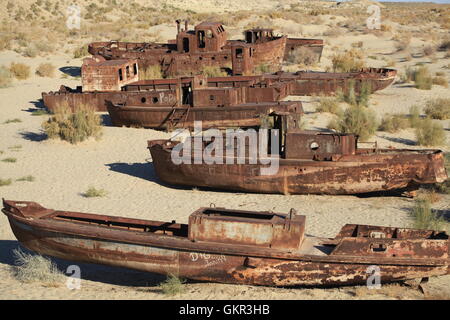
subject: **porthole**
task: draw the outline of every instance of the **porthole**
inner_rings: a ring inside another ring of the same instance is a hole
[[[142,103],[146,103],[146,98],[144,97],[142,97],[141,100]]]
[[[156,103],[154,104],[158,103],[158,98],[157,97],[153,97],[153,100],[152,98],[153,103]]]

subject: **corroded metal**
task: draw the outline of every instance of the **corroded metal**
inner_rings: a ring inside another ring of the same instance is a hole
[[[293,129],[284,131],[280,136],[281,152],[277,151],[271,156],[278,156],[279,169],[271,175],[261,174],[270,164],[251,163],[247,153],[244,160],[238,161],[237,144],[233,143],[231,151],[224,146],[222,162],[205,163],[203,159],[194,161],[194,155],[198,154],[193,148],[190,156],[183,153],[183,157],[193,157],[189,163],[174,164],[171,157],[172,149],[181,142],[166,140],[149,141],[148,145],[153,161],[153,166],[159,178],[166,184],[204,187],[249,192],[293,194],[353,194],[416,188],[421,184],[430,184],[443,182],[448,178],[444,165],[443,151],[437,150],[416,150],[365,148],[358,148],[356,135],[324,133]],[[201,155],[207,147],[211,150],[213,141],[202,145]],[[244,147],[246,151],[250,149],[247,141]],[[198,139],[198,137],[190,137],[187,139]]]
[[[281,63],[293,50],[299,47],[304,47],[311,51],[315,60],[319,62],[323,48],[323,40],[313,39],[287,38],[287,36],[279,36],[274,34],[272,29],[251,29],[244,32],[245,40],[227,40],[227,33],[222,25],[216,22],[202,22],[192,30],[188,30],[187,21],[184,29],[180,29],[180,21],[177,20],[177,34],[176,39],[164,44],[156,43],[138,43],[111,41],[107,42],[94,42],[89,44],[88,51],[93,55],[99,55],[109,60],[120,59],[138,59],[140,67],[145,68],[151,65],[156,65],[160,66],[165,76],[177,76],[183,74],[199,74],[204,66],[216,66],[222,68],[231,68],[234,75],[252,74],[259,65],[267,65],[277,70],[281,69]]]
[[[103,264],[163,274],[176,274],[181,277],[198,280],[227,283],[274,286],[335,286],[365,284],[373,273],[369,267],[378,266],[381,283],[450,274],[449,263],[449,238],[446,232],[361,225],[345,225],[335,238],[327,238],[311,236],[305,233],[305,216],[297,215],[293,208],[289,214],[232,210],[221,208],[200,208],[189,216],[189,225],[173,222],[155,221],[47,209],[33,202],[3,200],[3,211],[7,216],[16,238],[27,248],[38,253],[74,261]]]
[[[210,94],[204,89],[223,88],[233,89],[244,88],[240,95],[243,103],[280,101],[288,96],[317,95],[332,95],[338,90],[347,93],[351,86],[358,94],[365,85],[373,92],[384,89],[393,82],[396,76],[396,71],[391,69],[368,68],[358,72],[342,73],[333,73],[306,71],[300,71],[295,73],[283,72],[253,76],[212,77],[206,78],[201,76],[166,79],[144,80],[122,85],[120,90],[115,90],[121,82],[117,71],[109,71],[116,76],[116,80],[113,84],[98,82],[95,91],[90,91],[80,87],[73,89],[63,86],[56,92],[42,93],[44,105],[50,110],[54,110],[58,105],[66,104],[71,107],[82,104],[86,105],[98,111],[106,111],[106,100],[115,103],[126,103],[135,106],[153,106],[158,107],[178,105],[200,105],[205,106],[205,100],[211,107],[216,103],[210,100]],[[96,69],[90,69],[95,75],[87,75],[87,69],[81,77],[98,78]],[[222,95],[230,94],[223,90]],[[178,87],[179,93],[175,93]],[[199,101],[203,99],[203,104]]]

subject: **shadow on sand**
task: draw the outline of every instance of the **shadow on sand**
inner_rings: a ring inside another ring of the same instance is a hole
[[[167,278],[165,276],[147,272],[133,270],[125,268],[101,265],[86,263],[74,262],[57,258],[50,257],[52,261],[54,261],[60,271],[65,272],[70,265],[78,265],[81,270],[81,279],[121,286],[139,287],[156,286]],[[6,264],[12,267],[15,265],[13,250],[18,248],[27,253],[33,253],[20,245],[18,241],[12,240],[0,240],[0,264]]]
[[[81,76],[81,69],[80,67],[72,66],[67,66],[59,68],[59,71],[63,72],[63,73],[73,77],[77,77]]]
[[[35,132],[26,131],[22,132],[19,132],[19,133],[22,137],[24,139],[35,142],[39,142],[44,140],[47,139],[47,135],[46,134],[42,132],[37,133]]]

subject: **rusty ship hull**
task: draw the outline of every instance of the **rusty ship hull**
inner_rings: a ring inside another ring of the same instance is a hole
[[[277,171],[270,175],[261,175],[261,169],[269,166],[257,163],[252,165],[248,158],[240,165],[235,157],[228,159],[224,158],[222,164],[207,164],[203,162],[196,164],[193,157],[190,164],[186,163],[174,164],[171,158],[173,147],[178,143],[167,140],[157,140],[147,142],[153,161],[153,168],[161,181],[170,185],[192,186],[245,192],[289,194],[331,194],[335,195],[350,194],[356,194],[418,188],[421,184],[430,184],[443,182],[448,178],[444,166],[443,152],[439,150],[420,150],[360,149],[354,154],[342,155],[324,160],[285,158],[279,158],[279,166]]]
[[[4,201],[3,211],[7,216],[14,234],[23,246],[40,254],[76,261],[117,266],[160,274],[175,274],[184,278],[213,282],[273,286],[336,286],[365,284],[370,275],[369,268],[377,265],[382,283],[418,279],[449,274],[448,235],[444,232],[358,225],[345,225],[334,239],[304,235],[304,216],[289,216],[267,212],[233,211],[221,208],[217,209],[202,208],[191,214],[188,225],[171,222],[153,221],[47,209],[33,202]],[[225,234],[218,229],[225,224],[237,226],[236,232]],[[257,231],[246,236],[239,233],[239,223]],[[212,226],[211,230],[202,229],[202,223]],[[283,225],[292,227],[283,232]]]
[[[247,127],[258,127],[264,124],[267,118],[274,114],[281,113],[288,113],[299,120],[303,112],[302,106],[300,102],[276,102],[272,103],[250,103],[233,106],[217,107],[192,107],[188,106],[172,107],[132,106],[108,103],[107,107],[113,126],[119,126],[151,128],[162,130],[171,130],[175,128],[185,128],[189,130],[193,130],[196,121],[201,121],[202,129],[215,128],[238,127],[244,128]]]
[[[334,73],[303,71],[294,73],[280,72],[255,76],[210,77],[205,80],[209,89],[216,88],[245,88],[244,96],[246,103],[274,101],[280,101],[288,96],[333,95],[338,91],[347,92],[352,86],[356,93],[360,93],[363,86],[367,85],[372,92],[385,89],[395,80],[397,70],[378,68],[371,68],[349,73]],[[63,86],[56,92],[42,92],[43,102],[46,108],[52,111],[59,106],[64,105],[71,107],[82,104],[101,112],[107,111],[106,101],[111,101],[117,103],[122,103],[126,101],[131,105],[138,106],[173,106],[181,97],[176,95],[177,86],[181,88],[193,88],[194,77],[185,77],[187,78],[143,80],[123,85],[121,90],[103,91],[83,91],[80,87],[73,89]]]

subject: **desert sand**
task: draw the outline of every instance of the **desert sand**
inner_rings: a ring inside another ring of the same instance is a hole
[[[40,125],[48,116],[34,116],[30,113],[41,105],[41,92],[57,90],[61,84],[73,87],[81,85],[79,77],[64,76],[63,68],[68,66],[81,67],[82,59],[73,59],[72,50],[78,43],[59,44],[55,52],[31,58],[7,49],[0,52],[0,65],[8,65],[12,62],[23,62],[34,70],[41,62],[51,62],[57,69],[55,78],[39,77],[33,73],[27,80],[15,80],[12,86],[0,90],[0,158],[17,157],[16,163],[0,162],[0,178],[14,180],[11,185],[0,187],[0,197],[7,199],[36,201],[49,208],[158,220],[175,220],[186,224],[190,213],[201,206],[215,205],[221,207],[249,210],[272,210],[287,213],[291,207],[305,215],[308,234],[332,237],[347,223],[408,227],[413,223],[409,212],[415,199],[395,196],[376,197],[292,195],[266,195],[173,188],[161,184],[154,172],[146,145],[148,140],[169,137],[168,133],[145,129],[111,127],[107,113],[102,114],[104,121],[103,136],[99,141],[91,140],[75,145],[63,141],[46,139]],[[351,287],[324,289],[295,288],[291,289],[188,282],[185,293],[172,297],[166,296],[158,290],[158,285],[166,277],[111,267],[80,264],[82,272],[82,289],[69,291],[63,283],[56,287],[48,287],[39,283],[21,283],[10,273],[13,262],[12,250],[19,246],[3,213],[0,217],[0,299],[267,299],[422,299],[427,297],[415,289],[397,285],[389,285],[380,290],[369,290],[364,287]],[[322,24],[302,24],[275,18],[276,26],[294,31],[288,35],[321,37],[327,41],[321,63],[311,68],[323,70],[330,66],[330,60],[337,46],[341,49],[350,48],[352,43],[362,41],[367,65],[375,67],[386,66],[387,60],[395,62],[393,67],[401,70],[421,62],[429,66],[431,72],[443,72],[450,79],[449,59],[444,52],[436,52],[433,60],[426,56],[404,61],[405,52],[396,52],[391,34],[381,35],[350,32],[332,36],[322,34],[331,28],[329,22],[345,20],[341,15],[331,19],[333,13],[322,16]],[[372,95],[370,106],[380,119],[386,113],[407,113],[412,105],[419,105],[422,110],[426,99],[437,97],[450,98],[450,89],[434,84],[431,90],[418,90],[410,84],[395,83],[386,89]],[[380,147],[417,148],[413,129],[406,129],[394,134],[378,131],[371,141],[376,141]],[[306,129],[325,129],[332,115],[325,113],[315,113],[314,97],[287,97],[304,102]],[[431,297],[450,298],[450,275],[431,279],[427,286]],[[147,30],[163,41],[175,38],[175,25],[161,24]],[[108,191],[106,197],[86,198],[81,195],[90,185]],[[450,211],[450,195],[441,195],[432,208]],[[191,6],[217,12],[221,11],[212,1],[197,1]],[[226,27],[235,37],[253,17]],[[410,50],[419,52],[429,40],[413,38]],[[242,10],[242,2],[232,2],[227,11]],[[446,129],[447,142],[450,142],[450,121],[440,121]],[[70,262],[56,260],[60,269],[64,271]],[[33,182],[15,180],[28,175],[36,177]],[[184,10],[188,1],[179,1],[179,7]],[[3,123],[16,117],[22,122]],[[273,8],[268,0],[262,9]],[[448,143],[438,148],[450,151]],[[399,24],[387,21],[394,27]],[[446,30],[437,30],[442,35]]]

